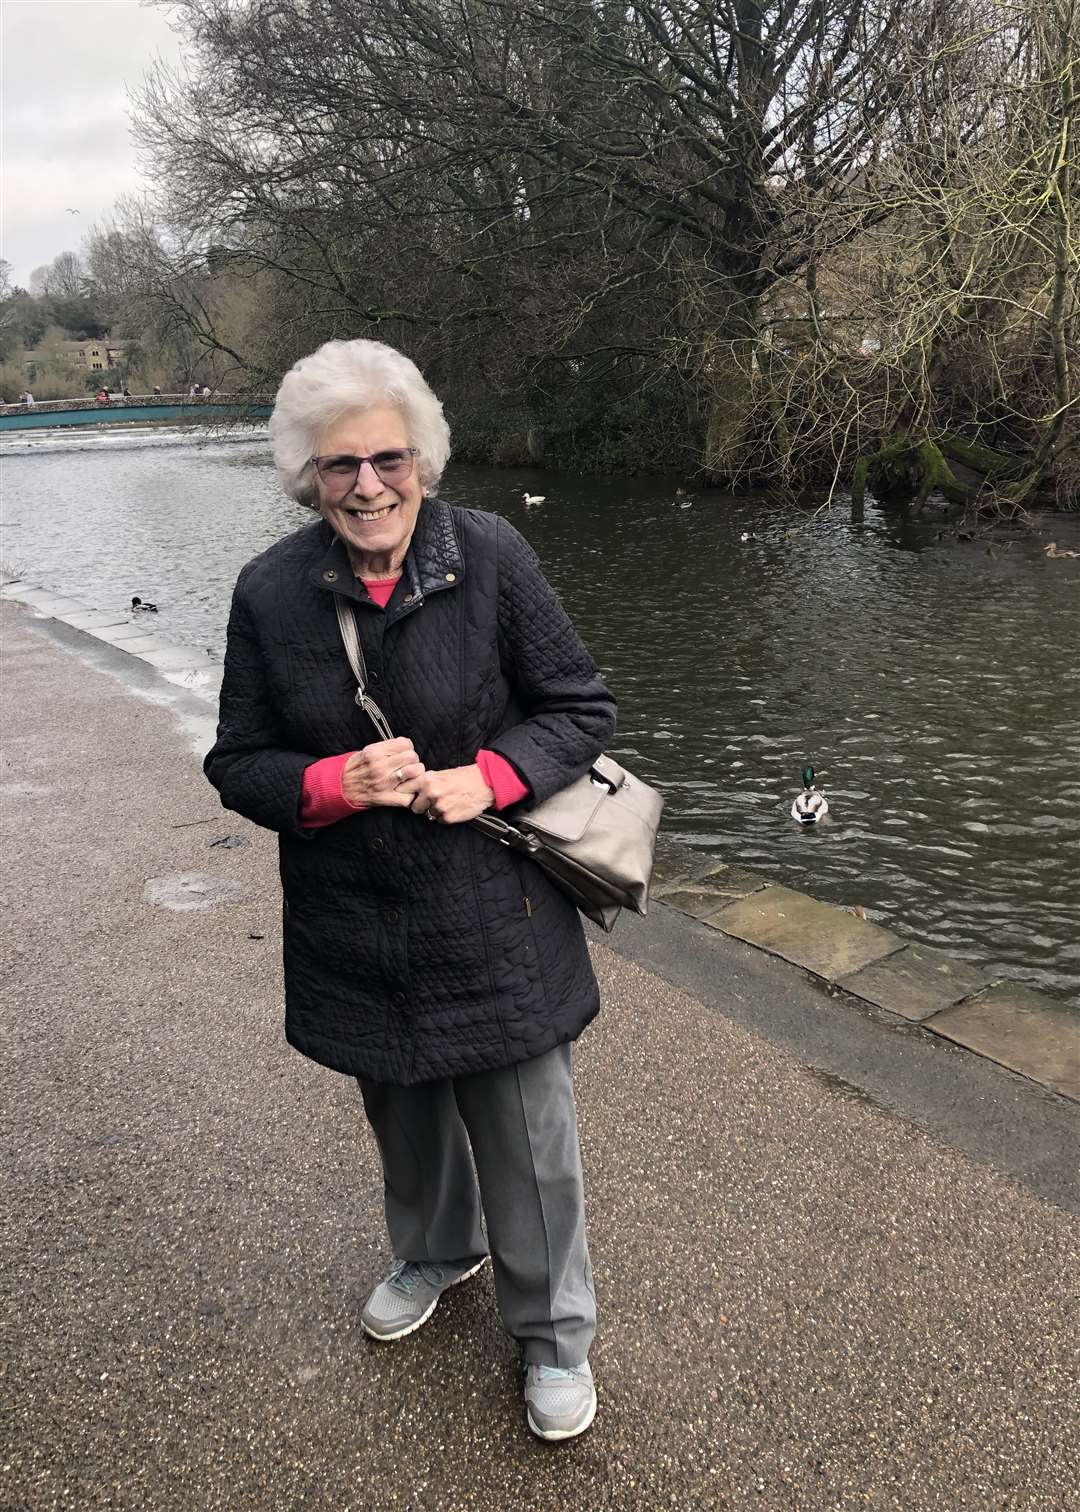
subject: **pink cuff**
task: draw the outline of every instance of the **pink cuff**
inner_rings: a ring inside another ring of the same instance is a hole
[[[301,826],[311,829],[325,827],[351,814],[367,809],[370,805],[353,803],[342,793],[342,779],[345,767],[353,752],[347,752],[340,755],[324,758],[306,768],[303,775],[300,809]]]
[[[487,784],[494,792],[494,809],[502,809],[520,801],[529,795],[530,790],[509,762],[495,752],[482,749],[477,752],[475,760]]]

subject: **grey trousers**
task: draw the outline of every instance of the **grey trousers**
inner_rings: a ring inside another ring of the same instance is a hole
[[[505,1328],[522,1346],[527,1363],[575,1367],[587,1358],[595,1330],[595,1297],[585,1233],[582,1173],[573,1093],[571,1047],[564,1044],[538,1058],[493,1071],[404,1087],[358,1079],[367,1116],[379,1145],[384,1173],[386,1220],[393,1253],[401,1261],[459,1262],[491,1252],[497,1301]],[[488,1241],[481,1228],[481,1215],[486,1219]]]

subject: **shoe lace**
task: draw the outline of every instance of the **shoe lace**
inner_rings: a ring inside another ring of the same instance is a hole
[[[441,1267],[423,1262],[399,1262],[392,1270],[387,1279],[387,1285],[404,1296],[411,1297],[422,1279],[433,1286],[441,1286],[445,1276]]]

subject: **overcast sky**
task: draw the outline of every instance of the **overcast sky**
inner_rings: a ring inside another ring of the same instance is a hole
[[[137,85],[157,55],[175,62],[180,50],[162,12],[133,0],[1,0],[0,11],[2,38],[2,201],[0,205],[0,255],[12,264],[14,281],[26,286],[32,270],[66,250],[80,250],[81,239],[95,222],[107,216],[119,195],[146,186],[136,171],[125,89]]]

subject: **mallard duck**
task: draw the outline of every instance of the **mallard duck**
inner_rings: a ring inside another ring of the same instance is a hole
[[[534,495],[527,492],[523,492],[523,499],[526,506],[539,505],[546,501],[546,496],[542,495]]]
[[[1080,551],[1068,549],[1058,549],[1056,542],[1050,542],[1047,546],[1043,548],[1045,555],[1051,559],[1074,558],[1080,558]]]
[[[134,596],[131,601],[131,608],[132,612],[143,612],[158,613],[158,608],[156,604],[142,601],[140,597]]]
[[[801,824],[807,825],[816,823],[829,812],[829,806],[825,796],[814,787],[815,775],[813,766],[807,765],[802,770],[802,778],[805,791],[797,795],[791,806],[791,816]]]

